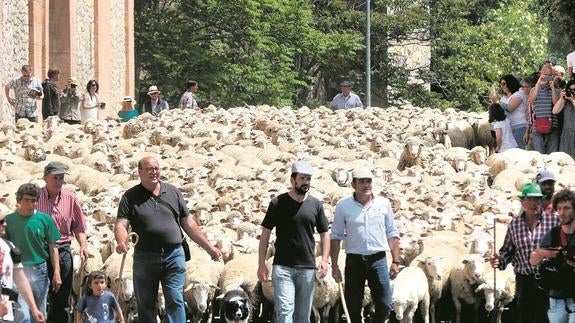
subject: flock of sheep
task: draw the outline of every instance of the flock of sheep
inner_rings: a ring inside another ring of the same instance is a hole
[[[310,193],[323,201],[328,220],[332,221],[334,207],[338,200],[351,194],[351,170],[359,165],[369,165],[375,173],[374,190],[391,200],[400,232],[404,269],[393,282],[394,319],[410,323],[418,306],[424,322],[438,322],[450,312],[435,305],[449,294],[456,315],[448,318],[460,323],[461,304],[472,305],[476,315],[485,310],[499,315],[514,297],[513,268],[497,273],[495,282],[493,271],[483,259],[501,245],[507,224],[520,208],[515,197],[523,183],[533,180],[537,169],[551,169],[557,176],[557,190],[575,182],[575,161],[563,152],[543,155],[536,152],[512,149],[500,154],[490,154],[492,145],[487,114],[420,108],[406,105],[399,108],[369,108],[333,112],[326,107],[293,109],[266,106],[219,109],[211,106],[203,110],[168,110],[155,117],[145,114],[126,123],[115,120],[88,121],[81,125],[69,125],[52,116],[39,125],[20,118],[16,124],[2,123],[0,134],[0,212],[14,210],[16,189],[24,182],[34,182],[43,187],[42,172],[46,162],[57,160],[71,166],[64,187],[75,193],[82,205],[89,227],[87,234],[90,251],[97,256],[76,269],[77,279],[92,270],[103,268],[108,274],[126,317],[134,320],[135,306],[133,295],[131,254],[124,258],[115,252],[115,243],[112,231],[119,199],[124,191],[138,183],[137,163],[143,156],[154,155],[160,162],[162,179],[180,188],[194,217],[210,240],[224,252],[223,262],[214,262],[190,240],[192,260],[188,264],[184,296],[192,323],[209,319],[215,296],[242,286],[253,293],[257,316],[265,320],[272,316],[273,290],[269,281],[257,285],[257,254],[260,225],[271,198],[288,190],[290,164],[297,159],[307,159],[315,167]],[[338,285],[329,274],[325,279],[317,280],[313,306],[316,322],[325,321],[340,304]],[[370,309],[369,290],[364,300],[366,316]],[[160,292],[158,316],[162,316],[163,300]],[[270,265],[274,248],[269,248]],[[493,242],[494,225],[498,234]],[[81,288],[77,283],[74,288],[77,294]]]

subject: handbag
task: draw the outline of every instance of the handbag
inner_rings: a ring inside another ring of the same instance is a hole
[[[552,128],[552,121],[551,116],[547,118],[537,118],[536,116],[535,123],[535,129],[538,134],[542,135],[546,135],[550,133]]]
[[[174,216],[175,220],[179,227],[181,232],[182,240],[181,244],[184,252],[186,262],[190,260],[191,260],[191,256],[190,249],[189,245],[182,231],[179,219],[178,214],[174,208],[168,203],[164,201],[160,198],[158,196],[157,201],[165,206],[167,206],[172,212]]]

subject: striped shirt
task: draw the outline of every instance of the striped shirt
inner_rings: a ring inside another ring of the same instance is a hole
[[[502,271],[509,263],[513,264],[515,273],[525,275],[535,274],[538,270],[538,266],[531,266],[529,263],[529,256],[532,251],[539,247],[542,238],[549,230],[555,226],[559,225],[558,217],[553,213],[542,212],[538,222],[533,231],[530,231],[528,225],[525,220],[525,213],[513,218],[509,224],[503,245],[499,251],[500,256],[499,260],[500,262],[499,266]]]
[[[536,98],[532,108],[535,118],[547,118],[552,117],[552,128],[559,128],[559,122],[558,118],[554,115],[552,115],[553,102],[552,99],[552,89],[548,87],[539,87]],[[557,98],[560,94],[560,90],[556,89]]]
[[[366,255],[371,255],[383,251],[389,251],[390,247],[387,240],[394,237],[399,237],[399,233],[394,224],[393,213],[389,199],[379,196],[375,196],[371,202],[365,207],[352,196],[342,199],[336,204],[334,220],[331,229],[331,240],[346,240],[346,253]]]
[[[64,189],[63,188],[54,201],[50,200],[46,187],[41,188],[38,206],[38,210],[51,216],[54,221],[61,237],[56,243],[70,243],[74,238],[74,234],[84,233],[86,229],[86,225],[84,215],[81,207],[74,194]]]

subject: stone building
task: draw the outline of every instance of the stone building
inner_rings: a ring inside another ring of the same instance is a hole
[[[33,75],[41,80],[45,79],[49,67],[58,67],[61,72],[58,85],[61,89],[71,75],[79,81],[79,88],[85,91],[85,86],[90,79],[96,79],[100,85],[99,93],[103,101],[108,104],[100,119],[108,115],[115,115],[120,105],[121,98],[125,95],[134,95],[134,0],[0,0],[0,82],[2,86],[2,92],[0,96],[0,120],[5,121],[13,120],[13,107],[9,105],[4,94],[4,86],[10,80],[21,76],[21,65],[30,64],[33,69]]]

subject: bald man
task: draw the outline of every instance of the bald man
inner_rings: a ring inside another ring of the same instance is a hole
[[[122,253],[127,252],[128,225],[138,234],[139,240],[134,251],[133,272],[134,288],[138,311],[138,317],[141,322],[155,322],[158,311],[156,304],[159,283],[161,283],[165,299],[168,322],[186,322],[183,295],[183,291],[185,280],[185,257],[182,243],[184,238],[181,229],[194,241],[209,253],[214,260],[221,260],[221,251],[216,247],[210,244],[197,224],[191,216],[181,193],[175,186],[161,181],[161,169],[157,160],[152,157],[145,157],[138,162],[138,170],[141,183],[127,190],[121,199],[114,231],[117,244],[117,252]]]

